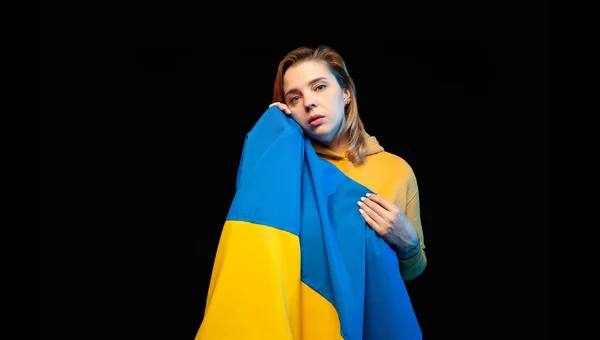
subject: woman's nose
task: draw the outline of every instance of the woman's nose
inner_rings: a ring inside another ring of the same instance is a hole
[[[316,99],[314,96],[308,95],[309,96],[305,96],[305,106],[307,111],[313,109],[315,106],[316,108]]]

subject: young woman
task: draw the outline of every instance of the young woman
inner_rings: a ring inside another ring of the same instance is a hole
[[[396,251],[403,280],[411,280],[423,272],[427,263],[422,226],[420,217],[419,194],[416,177],[412,169],[406,161],[398,156],[385,151],[375,137],[367,134],[359,115],[355,87],[354,83],[341,56],[330,47],[321,46],[317,48],[300,47],[287,54],[279,64],[274,86],[273,103],[269,106],[276,106],[296,121],[311,139],[316,152],[324,159],[332,163],[349,177],[376,193],[363,197],[357,198],[357,208],[368,224],[378,234]]]
[[[385,151],[374,137],[366,133],[358,114],[354,84],[341,57],[327,46],[314,49],[302,47],[291,52],[280,62],[274,88],[274,101],[246,136],[236,183],[236,194],[224,225],[212,272],[204,317],[195,340],[234,339],[390,339],[421,340],[422,334],[403,281],[413,279],[422,273],[426,265],[420,215],[417,183],[411,167],[401,158]],[[374,231],[365,226],[365,221]]]

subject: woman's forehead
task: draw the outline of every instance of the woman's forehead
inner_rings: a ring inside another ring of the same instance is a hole
[[[317,79],[325,79],[330,80],[335,78],[329,69],[328,65],[324,61],[316,60],[308,60],[294,65],[287,70],[284,76],[284,88],[304,86],[309,85]]]

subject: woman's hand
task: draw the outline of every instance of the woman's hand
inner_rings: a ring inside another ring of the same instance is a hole
[[[276,106],[287,115],[290,115],[291,113],[291,112],[287,106],[288,105],[279,102],[275,102],[271,104],[270,103],[269,107]]]
[[[358,203],[360,212],[363,217],[369,226],[389,244],[397,253],[400,258],[407,258],[415,254],[420,241],[416,230],[410,221],[403,212],[391,202],[384,198],[376,194],[366,194]]]

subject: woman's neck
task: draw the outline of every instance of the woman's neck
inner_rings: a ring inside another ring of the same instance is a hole
[[[319,142],[328,149],[336,153],[341,154],[345,153],[347,151],[349,143],[349,139],[345,133],[344,135],[334,139],[334,140],[327,142]]]

